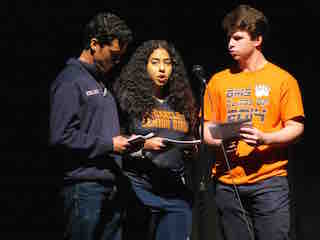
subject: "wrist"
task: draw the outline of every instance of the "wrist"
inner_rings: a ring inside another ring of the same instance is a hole
[[[259,140],[257,141],[258,145],[270,145],[271,143],[270,134],[266,133],[263,133],[261,137],[262,138],[257,139]]]

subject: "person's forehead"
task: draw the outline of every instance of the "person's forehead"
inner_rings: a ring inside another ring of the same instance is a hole
[[[110,45],[120,47],[120,43],[118,38],[113,38],[111,42],[110,41]]]
[[[249,36],[249,33],[247,31],[238,29],[239,30],[236,30],[231,33],[230,32],[230,37],[239,36]]]
[[[157,48],[155,49],[154,49],[150,56],[151,57],[162,57],[169,58],[170,56],[167,50],[163,48]]]

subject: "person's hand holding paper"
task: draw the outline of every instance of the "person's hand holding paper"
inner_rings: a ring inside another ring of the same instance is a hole
[[[236,121],[224,123],[213,123],[208,126],[211,134],[212,138],[217,139],[227,140],[230,139],[236,139],[241,137],[240,134],[240,128],[246,126],[246,127],[250,127],[251,126],[251,122],[250,119],[246,119],[244,120]]]
[[[234,122],[222,123],[213,123],[213,122],[208,124],[208,128],[212,138],[217,140],[217,142],[221,141],[219,145],[222,144],[228,154],[231,154],[236,152],[238,143],[240,138],[241,138],[241,133],[240,129],[243,127],[250,127],[251,123],[249,119],[245,119],[247,120],[242,120]]]

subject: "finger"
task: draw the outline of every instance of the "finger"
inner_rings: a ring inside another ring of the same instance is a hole
[[[240,136],[244,139],[253,139],[253,135],[251,134],[241,133]]]
[[[257,142],[254,140],[247,139],[245,140],[244,141],[244,142],[251,146],[257,146]]]
[[[254,131],[254,129],[252,128],[245,127],[241,127],[240,130],[240,134],[242,132],[249,133],[253,133]]]
[[[165,144],[161,143],[160,146],[160,148],[165,148],[167,146]]]
[[[160,147],[166,147],[166,145],[162,139],[160,139],[159,142]]]

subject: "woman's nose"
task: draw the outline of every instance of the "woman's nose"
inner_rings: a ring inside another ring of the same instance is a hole
[[[160,71],[164,71],[165,69],[164,63],[160,63],[159,68]]]

